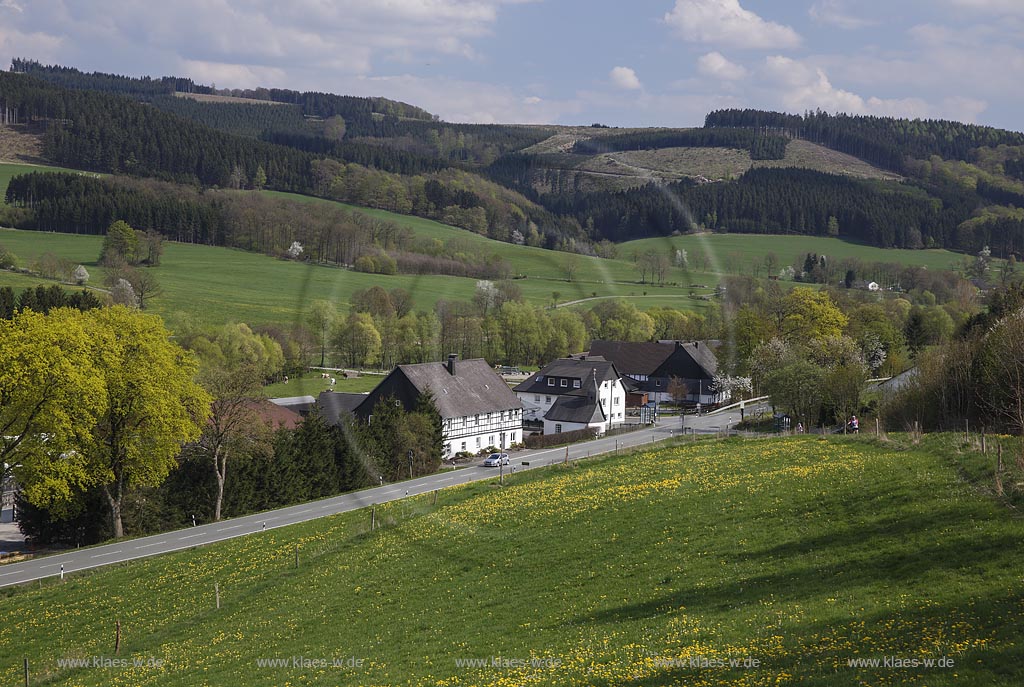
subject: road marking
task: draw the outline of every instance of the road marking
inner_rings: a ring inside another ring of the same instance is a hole
[[[199,533],[181,537],[179,537],[179,540],[185,540],[206,535],[207,533],[203,532],[205,533]]]
[[[155,546],[156,546],[167,543],[165,539],[164,541],[156,542],[148,544],[138,546],[135,548],[140,549],[149,548]]]
[[[239,524],[231,526],[220,528],[216,530],[218,532],[230,530],[235,529],[246,526],[245,522],[244,524]]]
[[[117,550],[111,552],[93,555],[91,558],[98,558],[113,555],[118,554],[122,552],[122,550]]]
[[[54,563],[46,565],[39,566],[40,568],[41,569],[50,567],[54,567],[66,564],[69,564],[73,561],[67,561],[64,563]]]

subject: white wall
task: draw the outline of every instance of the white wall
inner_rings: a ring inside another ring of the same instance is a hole
[[[451,457],[463,450],[474,454],[491,445],[506,449],[515,443],[521,443],[523,438],[522,431],[523,411],[517,408],[500,413],[483,414],[456,418],[443,419],[444,457]]]

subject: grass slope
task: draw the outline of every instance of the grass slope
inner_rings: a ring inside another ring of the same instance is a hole
[[[771,251],[779,258],[779,269],[799,259],[801,266],[807,253],[825,255],[833,259],[856,258],[868,263],[873,262],[895,263],[908,266],[920,266],[935,270],[948,270],[964,258],[963,254],[943,249],[915,250],[877,247],[848,242],[835,238],[792,235],[726,234],[700,234],[635,240],[619,244],[620,251],[627,254],[649,250],[670,251],[680,248],[687,250],[691,264],[699,253],[714,257],[714,262],[711,271],[715,272],[752,275],[755,262],[761,265],[761,275],[765,276],[763,265],[765,255]]]
[[[504,488],[481,484],[443,491],[435,507],[427,494],[376,507],[383,529],[370,534],[365,510],[210,546],[13,591],[0,601],[0,683],[19,683],[23,656],[29,658],[33,684],[64,685],[576,685],[1019,685],[1024,678],[1021,521],[959,479],[949,456],[864,442],[802,438],[689,444],[518,475]],[[115,618],[123,625],[121,657],[164,661],[161,668],[60,668],[61,657],[111,657]],[[852,668],[849,658],[953,659],[953,668]],[[455,660],[494,657],[543,660],[540,667],[464,667]],[[296,658],[364,660],[360,667],[295,666]],[[716,667],[715,661],[757,659],[758,668]],[[264,658],[287,661],[284,667],[258,667]],[[222,609],[214,609],[214,584],[220,584]],[[294,547],[300,546],[300,567],[294,569]]]

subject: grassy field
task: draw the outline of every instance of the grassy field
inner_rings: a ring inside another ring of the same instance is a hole
[[[503,256],[523,278],[516,281],[528,301],[539,304],[611,297],[629,298],[640,308],[667,306],[700,311],[714,304],[689,296],[709,294],[727,273],[757,274],[765,253],[773,251],[783,266],[809,251],[836,257],[855,256],[868,261],[889,261],[947,270],[960,256],[948,251],[918,251],[883,249],[823,238],[795,236],[709,235],[645,239],[620,245],[618,260],[579,256],[504,243],[426,219],[343,205],[343,207],[407,226],[420,236],[462,242],[468,251]],[[416,308],[429,309],[440,299],[463,300],[471,298],[477,280],[438,276],[397,275],[391,276],[369,275],[331,267],[304,265],[230,249],[182,244],[168,244],[161,266],[154,271],[165,292],[152,302],[152,309],[173,323],[186,316],[208,323],[235,321],[289,325],[300,320],[308,301],[326,297],[345,310],[354,292],[378,284],[386,288],[406,288],[414,294]],[[46,251],[87,266],[96,284],[101,280],[97,265],[100,237],[44,233],[1,231],[0,243],[14,252],[25,265]],[[631,256],[649,249],[669,253],[682,246],[690,253],[691,270],[671,269],[663,286],[641,284]],[[23,288],[39,282],[21,275],[0,272],[0,284]],[[35,168],[26,165],[0,164],[0,189],[6,188],[6,178]],[[332,202],[276,192],[276,196],[312,203]],[[566,264],[576,263],[572,282],[567,281]]]
[[[288,383],[280,382],[264,387],[264,391],[268,397],[272,398],[310,395],[315,397],[324,391],[330,390],[330,380],[321,377],[321,373],[317,371],[308,373],[300,377],[291,377]],[[363,375],[352,378],[346,378],[335,375],[336,383],[334,387],[335,392],[362,393],[369,392],[383,380],[384,375]]]
[[[152,301],[151,310],[172,321],[187,315],[201,322],[218,323],[240,321],[252,324],[271,323],[290,325],[298,320],[307,304],[313,299],[329,299],[341,309],[346,309],[354,292],[375,285],[388,289],[400,287],[412,292],[416,308],[430,310],[439,299],[469,300],[474,292],[476,280],[456,277],[405,275],[382,276],[323,266],[312,266],[231,249],[174,243],[166,245],[161,266],[153,269],[164,293]],[[25,265],[43,253],[48,252],[86,266],[96,283],[100,282],[101,270],[96,264],[102,237],[0,229],[0,244],[14,252]],[[656,289],[682,308],[692,304],[681,287],[655,287],[613,282],[563,281],[529,277],[517,281],[526,299],[537,304],[550,304],[556,291],[560,301],[597,296],[642,296],[645,291]],[[0,272],[0,286],[10,285],[19,288],[45,282],[9,272]],[[637,298],[639,307],[648,307],[643,298]]]
[[[918,250],[881,248],[848,242],[833,238],[791,235],[708,234],[634,240],[619,245],[620,251],[627,253],[644,251],[652,249],[666,252],[681,248],[687,250],[691,264],[702,253],[712,260],[711,272],[752,274],[755,263],[761,264],[761,276],[765,276],[763,256],[772,251],[779,259],[779,268],[798,259],[802,264],[805,254],[811,252],[834,259],[856,258],[866,262],[886,262],[912,266],[921,266],[936,270],[947,270],[964,259],[962,254],[942,249]],[[703,276],[702,272],[694,272],[698,276]]]
[[[859,441],[805,437],[750,442],[698,443],[516,475],[505,489],[486,483],[442,491],[435,507],[428,494],[376,507],[383,529],[368,533],[369,513],[361,511],[196,549],[18,589],[0,598],[0,682],[20,685],[23,656],[29,658],[33,684],[62,685],[589,685],[1004,685],[1019,685],[1024,678],[1021,521],[999,504],[960,480],[952,451],[944,455]],[[114,620],[122,622],[121,658],[163,661],[161,667],[61,668],[59,658],[113,657]],[[852,659],[943,660],[945,667],[850,667]],[[293,664],[294,657],[343,662],[340,667]],[[284,667],[259,666],[260,659],[281,659]],[[466,667],[465,659],[486,659],[487,667]],[[222,608],[214,608],[214,585],[219,583]],[[532,659],[541,665],[522,667],[508,662]]]

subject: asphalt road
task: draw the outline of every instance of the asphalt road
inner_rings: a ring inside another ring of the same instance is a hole
[[[66,552],[0,566],[0,587],[10,586],[112,564],[200,546],[362,508],[448,487],[497,477],[500,469],[480,467],[481,458],[475,465],[402,482],[373,488],[279,509],[165,533]],[[617,436],[602,438],[569,446],[568,459],[574,460],[665,439],[680,433],[681,423],[678,417],[662,418],[657,425]],[[511,455],[510,465],[503,468],[508,472],[535,468],[563,461],[566,455],[566,447],[517,452]],[[719,432],[740,420],[738,410],[700,417],[685,416],[686,430],[698,433]]]

